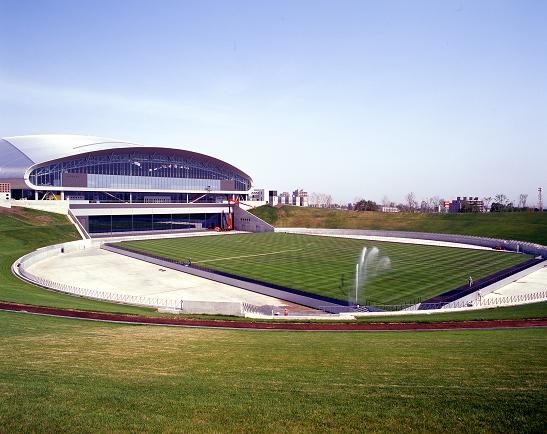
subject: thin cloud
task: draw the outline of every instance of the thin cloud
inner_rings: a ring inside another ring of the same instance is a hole
[[[130,97],[85,89],[43,85],[39,84],[0,80],[0,100],[4,102],[22,104],[28,103],[33,106],[54,107],[64,107],[71,106],[77,109],[95,108],[130,113],[138,113],[146,115],[204,124],[223,126],[233,125],[237,120],[235,116],[224,109],[219,107],[209,107],[197,104],[186,104],[174,103],[166,100]]]

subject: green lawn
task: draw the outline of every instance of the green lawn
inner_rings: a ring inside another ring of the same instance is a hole
[[[482,213],[427,214],[417,213],[398,213],[360,212],[314,208],[305,208],[286,206],[279,208],[273,208],[269,206],[263,206],[250,211],[255,215],[278,227],[336,228],[382,230],[394,230],[483,236],[487,237],[535,242],[540,244],[547,245],[547,212]]]
[[[446,322],[475,320],[506,320],[529,319],[538,319],[547,318],[547,302],[534,303],[514,306],[500,307],[488,309],[464,311],[458,312],[449,312],[429,314],[418,314],[414,315],[374,317],[374,316],[359,317],[356,322],[376,323],[385,322],[394,323],[398,322],[415,323]]]
[[[395,333],[261,332],[118,325],[0,312],[0,432],[341,432],[455,432],[545,432],[547,388],[546,363],[547,348],[546,331],[542,329],[521,330]]]
[[[48,290],[23,282],[11,273],[11,265],[20,257],[40,247],[80,239],[78,232],[66,217],[61,215],[17,207],[10,209],[0,208],[0,300],[10,302],[77,309],[129,313],[142,313],[151,314],[154,310],[123,305],[99,302],[88,299],[66,295]]]
[[[528,256],[502,252],[367,241],[351,239],[276,233],[247,234],[124,242],[122,246],[138,251],[178,260],[191,258],[193,263],[215,269],[308,292],[345,300],[354,293],[354,275],[355,265],[363,247],[378,246],[381,254],[389,257],[391,264],[389,270],[383,272],[367,283],[360,295],[359,303],[364,303],[365,297],[368,304],[395,304],[413,302],[419,298],[426,299],[466,283],[469,274],[476,280],[528,259]],[[342,275],[344,284],[341,289]]]

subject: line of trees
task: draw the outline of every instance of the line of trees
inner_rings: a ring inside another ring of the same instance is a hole
[[[534,209],[527,207],[527,202],[528,194],[520,194],[518,201],[518,206],[514,206],[513,202],[510,202],[505,194],[501,193],[495,196],[492,203],[488,209],[492,212],[504,212],[527,211]],[[490,197],[486,199],[491,199]]]
[[[433,196],[424,198],[419,203],[414,192],[409,192],[405,197],[404,203],[397,203],[390,201],[388,197],[384,195],[380,206],[374,201],[356,197],[353,209],[357,211],[372,211],[381,210],[381,206],[388,207],[396,207],[399,211],[408,212],[417,212],[426,213],[445,212],[444,201],[437,196]],[[482,197],[483,207],[475,201],[470,201],[466,200],[462,201],[461,206],[458,212],[464,213],[485,211],[496,212],[534,211],[534,208],[527,207],[527,201],[528,195],[523,193],[519,195],[518,206],[511,202],[504,193],[500,193],[492,197]]]
[[[333,203],[333,200],[331,195],[330,194],[314,192],[310,194],[308,198],[308,202],[310,206],[315,207],[330,208]]]

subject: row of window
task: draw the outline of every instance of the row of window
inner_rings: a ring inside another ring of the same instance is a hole
[[[101,188],[118,189],[122,188],[141,189],[179,190],[221,190],[221,180],[185,178],[165,178],[151,177],[129,176],[105,175],[101,175],[87,174],[87,188]],[[57,180],[60,181],[59,186],[63,185],[62,180]]]
[[[121,184],[126,185],[131,184],[128,188],[136,187],[153,189],[157,186],[174,185],[169,189],[186,189],[186,185],[195,184],[196,188],[205,189],[209,186],[215,188],[210,184],[219,185],[221,180],[233,181],[234,189],[242,191],[250,189],[251,184],[249,179],[226,167],[209,164],[199,160],[155,154],[113,154],[109,155],[93,155],[82,158],[52,164],[34,169],[30,175],[30,182],[39,186],[63,186],[63,174],[86,174],[91,177],[89,182],[106,184],[105,188],[122,188]],[[187,183],[181,183],[175,186],[176,180],[182,179],[191,180]],[[106,185],[110,182],[116,185]],[[135,179],[135,181],[128,181],[128,179]],[[159,180],[164,178],[164,182]]]
[[[171,214],[151,215],[132,215],[126,216],[120,215],[98,216],[88,216],[88,229],[89,233],[94,234],[100,233],[150,231],[173,230],[198,229],[210,229],[220,225],[220,214]]]

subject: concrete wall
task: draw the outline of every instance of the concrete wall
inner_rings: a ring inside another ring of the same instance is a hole
[[[237,230],[251,232],[274,232],[274,227],[261,219],[252,214],[247,211],[243,210],[240,206],[234,204],[234,211],[233,215],[234,223],[234,229]]]
[[[182,306],[182,314],[211,314],[222,315],[243,316],[244,314],[241,302],[226,302],[204,301],[183,301]]]
[[[68,214],[69,205],[69,201],[61,200],[12,200],[11,203],[12,206],[17,206],[34,209],[49,212],[66,215]]]

